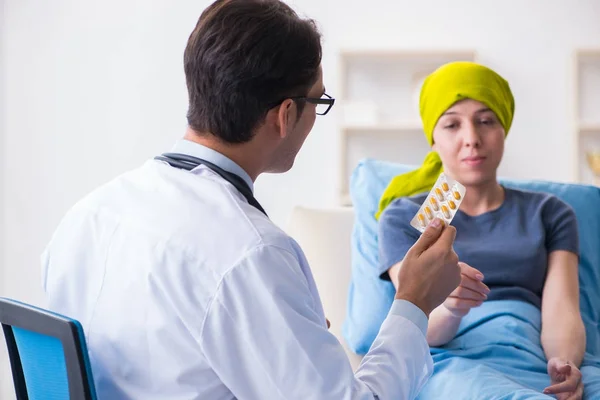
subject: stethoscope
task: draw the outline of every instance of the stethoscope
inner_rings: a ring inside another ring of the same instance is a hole
[[[267,214],[260,204],[255,198],[251,189],[246,182],[239,176],[223,169],[208,161],[195,157],[184,154],[176,153],[163,153],[162,155],[154,157],[156,158],[154,159],[166,162],[171,166],[189,171],[201,165],[204,165],[219,175],[225,180],[231,184],[245,197],[249,204],[255,207],[267,216]]]

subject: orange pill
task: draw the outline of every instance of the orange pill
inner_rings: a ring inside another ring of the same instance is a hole
[[[434,210],[437,211],[439,210],[439,206],[437,200],[433,197],[431,197],[430,200],[430,202]]]
[[[444,216],[449,219],[451,215],[449,209],[444,205],[442,205],[441,209]]]
[[[424,209],[424,210],[426,214],[429,219],[433,219],[433,214],[431,210],[427,205]]]
[[[455,210],[456,209],[456,205],[454,201],[450,200],[448,202],[449,207],[453,210]]]
[[[436,188],[435,191],[435,193],[440,201],[443,201],[444,198],[442,192],[439,188]]]
[[[453,193],[453,195],[456,200],[460,200],[461,199],[461,195],[460,194],[456,189]]]
[[[425,217],[424,217],[422,213],[421,215],[419,212],[418,217],[418,219],[422,226],[425,227],[426,225]]]
[[[442,188],[445,192],[449,191],[449,187],[448,183],[444,182],[442,184]]]

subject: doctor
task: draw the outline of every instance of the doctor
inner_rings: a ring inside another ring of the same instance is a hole
[[[320,36],[312,21],[301,19],[287,5],[277,0],[220,0],[205,9],[189,39],[183,59],[189,96],[188,129],[183,139],[166,153],[100,187],[75,205],[62,220],[43,255],[43,283],[52,309],[80,320],[86,332],[96,388],[100,399],[249,399],[262,400],[285,399],[413,399],[433,370],[425,335],[429,313],[456,288],[460,280],[457,256],[452,249],[455,229],[431,225],[405,258],[396,299],[374,345],[355,374],[339,342],[330,332],[308,263],[297,243],[272,223],[252,193],[253,183],[261,173],[288,171],[318,115],[325,115],[334,102],[323,86]]]

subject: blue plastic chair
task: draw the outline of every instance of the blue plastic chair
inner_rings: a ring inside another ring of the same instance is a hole
[[[81,324],[73,319],[11,299],[0,298],[0,319],[7,344],[17,400],[63,400],[70,399],[97,400],[85,339]]]

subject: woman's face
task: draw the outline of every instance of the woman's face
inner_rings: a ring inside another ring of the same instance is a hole
[[[496,172],[502,158],[504,149],[505,131],[494,112],[482,103],[471,99],[466,99],[456,103],[445,112],[439,119],[434,129],[433,136],[434,143],[432,147],[439,154],[444,166],[444,171],[465,186],[476,186],[484,184],[496,179]]]

